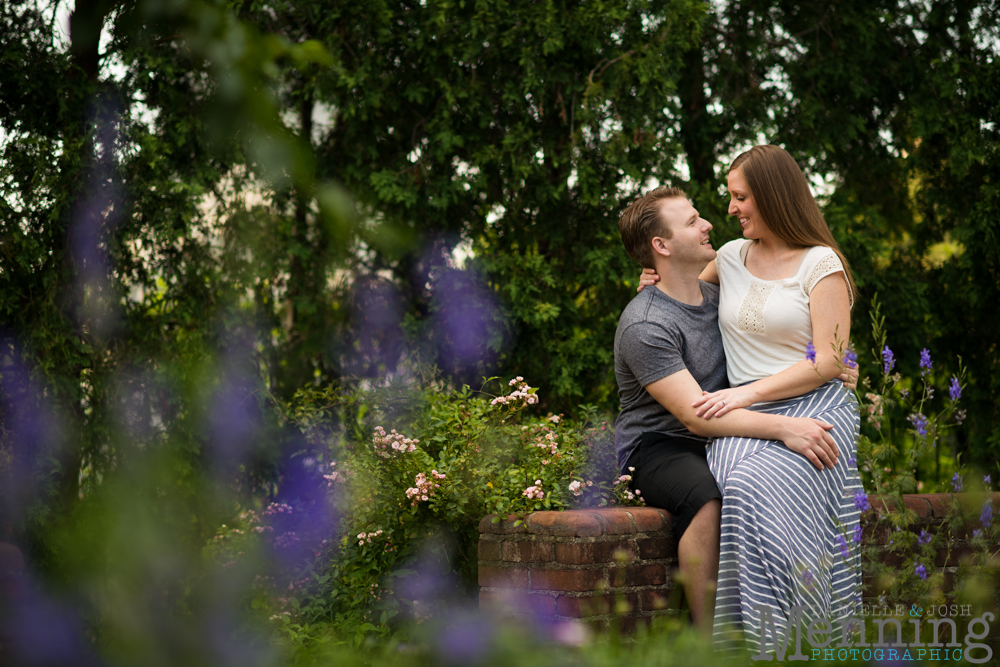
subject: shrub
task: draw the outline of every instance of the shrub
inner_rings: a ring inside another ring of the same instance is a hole
[[[268,604],[257,604],[293,639],[304,641],[303,628],[322,620],[330,622],[336,634],[361,643],[367,634],[386,635],[400,619],[421,620],[435,613],[434,605],[471,590],[477,578],[478,524],[485,514],[524,516],[527,512],[585,506],[642,503],[627,487],[631,477],[617,474],[611,429],[592,408],[583,406],[578,419],[530,414],[537,403],[537,390],[517,376],[494,394],[468,387],[448,388],[433,379],[341,392],[311,388],[300,390],[282,412],[301,429],[307,444],[302,453],[317,481],[324,485],[335,522],[326,526],[327,535],[301,534],[309,528],[293,518],[317,510],[290,503],[273,503],[261,512],[244,511],[240,524],[217,537],[221,554],[248,549],[247,541],[262,542],[273,551],[283,553],[303,543],[311,545],[308,556],[260,585],[273,587]],[[495,378],[486,381],[487,388],[500,384]],[[273,525],[276,517],[285,521],[281,529]]]

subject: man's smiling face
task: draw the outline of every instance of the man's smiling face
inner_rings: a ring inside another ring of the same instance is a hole
[[[663,201],[660,207],[660,215],[665,226],[669,227],[673,237],[669,239],[658,237],[669,251],[672,263],[683,262],[698,265],[699,270],[716,257],[716,251],[712,248],[709,235],[713,225],[700,217],[698,212],[688,200],[680,197],[673,197]]]

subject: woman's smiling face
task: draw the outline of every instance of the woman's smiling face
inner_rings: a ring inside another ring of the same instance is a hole
[[[745,238],[752,239],[759,239],[762,233],[766,233],[766,227],[762,221],[756,208],[752,195],[741,170],[737,168],[728,172],[728,190],[731,199],[728,209],[729,214],[737,217]]]

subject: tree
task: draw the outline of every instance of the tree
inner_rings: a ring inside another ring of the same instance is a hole
[[[188,470],[231,470],[235,465],[212,453],[228,435],[212,426],[214,401],[240,390],[236,418],[253,417],[264,401],[253,398],[266,377],[255,368],[259,338],[253,313],[239,310],[248,285],[220,244],[215,212],[204,206],[210,195],[220,203],[251,155],[266,148],[280,156],[263,164],[304,190],[317,187],[282,125],[268,83],[268,72],[286,59],[305,69],[323,57],[316,43],[293,44],[257,33],[221,8],[199,2],[181,3],[164,10],[156,3],[79,0],[70,16],[68,44],[57,39],[56,4],[6,3],[0,11],[4,63],[0,95],[2,201],[0,205],[0,308],[4,325],[0,362],[0,424],[3,428],[5,524],[13,526],[41,564],[56,556],[44,528],[71,515],[82,499],[134,456],[167,444]],[[250,436],[235,463],[251,465],[256,441]],[[212,528],[195,524],[196,535]],[[209,369],[221,357],[219,373]]]

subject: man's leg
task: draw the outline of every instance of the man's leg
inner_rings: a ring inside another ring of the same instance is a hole
[[[715,589],[718,573],[720,538],[721,500],[713,499],[702,506],[691,521],[680,540],[678,546],[678,557],[681,576],[692,619],[697,628],[707,636],[711,633],[713,618]]]

